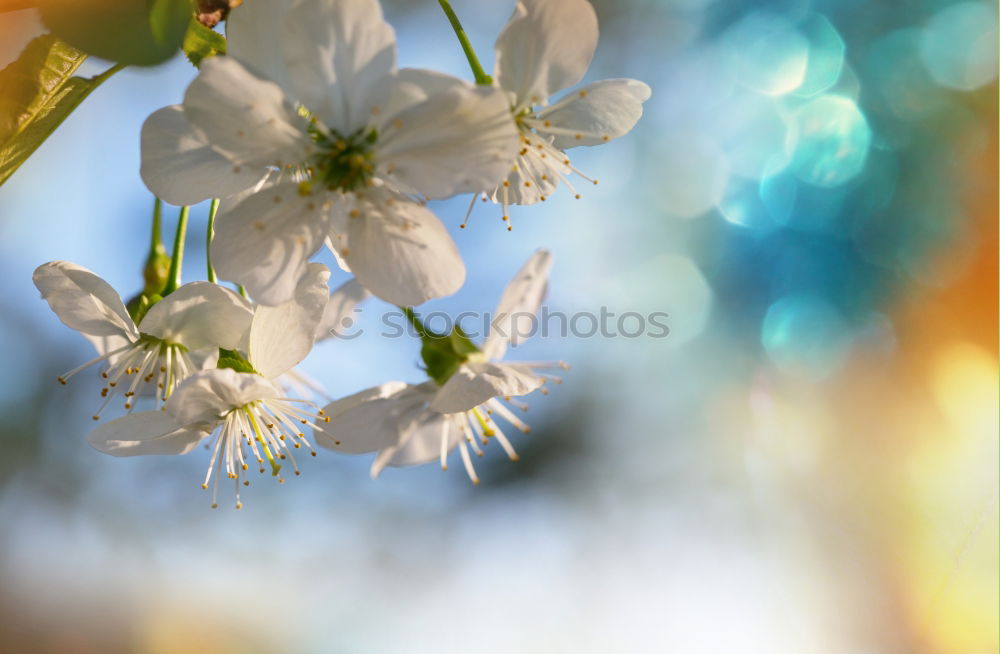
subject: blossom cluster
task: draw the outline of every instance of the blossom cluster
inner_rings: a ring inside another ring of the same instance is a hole
[[[639,119],[650,88],[634,79],[611,79],[588,84],[551,102],[550,97],[581,82],[597,44],[597,17],[587,0],[521,0],[497,40],[494,75],[477,74],[475,84],[433,70],[397,69],[395,36],[375,0],[299,0],[289,3],[250,0],[232,11],[226,20],[227,54],[206,59],[179,104],[159,109],[146,120],[141,133],[141,177],[157,199],[182,207],[213,199],[209,280],[180,284],[177,248],[171,269],[175,276],[127,305],[103,279],[78,265],[58,260],[38,267],[33,281],[58,317],[93,343],[99,356],[59,378],[64,384],[82,370],[98,370],[101,400],[94,421],[117,399],[126,415],[97,425],[87,439],[97,450],[113,455],[184,454],[203,442],[211,454],[203,486],[212,489],[214,507],[222,476],[235,485],[237,509],[251,468],[283,480],[282,470],[301,471],[295,456],[318,446],[342,453],[376,452],[371,472],[437,460],[446,469],[449,453],[457,449],[469,478],[478,483],[471,457],[494,439],[512,460],[518,457],[500,422],[524,433],[529,427],[511,410],[527,407],[517,398],[544,389],[562,363],[502,362],[516,325],[475,344],[460,329],[438,334],[423,326],[410,307],[458,292],[466,276],[459,249],[427,202],[467,193],[499,205],[509,229],[509,206],[544,202],[561,184],[576,194],[570,176],[592,181],[577,170],[566,150],[600,144],[628,133]],[[294,368],[368,295],[403,308],[420,336],[426,381],[415,384],[393,381],[318,407],[313,383]],[[546,291],[552,254],[541,248],[517,271],[495,311],[500,320],[517,320],[538,311]],[[325,246],[351,278],[330,293],[330,269],[311,260]]]

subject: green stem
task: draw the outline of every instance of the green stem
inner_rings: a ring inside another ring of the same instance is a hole
[[[162,201],[156,197],[153,213],[149,248],[143,270],[144,286],[143,295],[148,296],[159,295],[165,283],[169,266],[169,259],[162,241]]]
[[[181,207],[174,242],[170,268],[167,283],[161,294],[164,297],[176,290],[181,284],[181,272],[185,238],[189,212],[189,206]]]
[[[127,65],[119,63],[109,68],[103,72],[89,79],[94,83],[95,88],[109,78],[126,67]]]
[[[152,228],[150,248],[150,257],[154,256],[163,250],[162,239],[162,201],[157,197],[154,203],[154,209],[152,223]]]
[[[472,70],[475,80],[478,85],[492,85],[494,80],[484,71],[478,59],[466,33],[448,0],[439,0],[440,5],[447,17],[460,43]]]
[[[208,223],[206,233],[206,253],[207,275],[207,280],[212,283],[216,283],[218,280],[211,261],[211,246],[214,235],[214,225],[215,219],[219,206],[219,199],[215,198],[211,202],[208,217]]]
[[[432,337],[433,336],[422,323],[416,315],[412,308],[408,307],[398,307],[403,313],[416,331],[418,335],[422,340],[428,337]]]

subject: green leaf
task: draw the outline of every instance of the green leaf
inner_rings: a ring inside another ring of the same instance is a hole
[[[154,40],[157,45],[175,50],[182,44],[188,30],[189,24],[193,16],[193,3],[189,0],[147,0],[150,30]]]
[[[232,369],[238,372],[259,374],[242,354],[235,350],[229,350],[220,348],[217,366],[219,369],[226,368]]]
[[[457,324],[450,333],[435,333],[426,327],[412,308],[399,307],[422,340],[421,355],[427,375],[441,387],[471,356],[481,351]]]
[[[443,385],[472,354],[480,352],[479,348],[456,326],[449,335],[439,335],[426,332],[421,336],[422,343],[421,354],[427,375],[439,385]]]
[[[468,337],[457,323],[449,336],[452,350],[457,354],[462,356],[466,356],[481,351]]]
[[[43,35],[31,41],[19,57],[0,72],[0,185],[12,174],[92,91],[118,69],[114,68],[91,80],[72,76],[87,55],[51,35]]]
[[[123,64],[145,66],[161,63],[176,54],[184,40],[193,11],[192,0],[50,0],[43,4],[41,10],[43,21],[55,35],[86,53]]]
[[[76,71],[86,55],[48,35],[43,35],[32,40],[25,48],[18,59],[0,71],[0,140],[6,140],[24,124],[32,119],[32,104],[39,96],[53,92]]]
[[[224,55],[226,51],[226,39],[220,34],[206,27],[196,20],[192,19],[185,37],[182,48],[188,59],[194,66],[199,67],[204,59],[211,56]]]

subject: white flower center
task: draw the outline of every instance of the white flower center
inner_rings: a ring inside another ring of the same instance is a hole
[[[536,110],[532,107],[512,108],[512,115],[519,130],[520,146],[516,159],[508,176],[493,192],[489,199],[502,205],[502,219],[507,225],[508,231],[512,230],[509,208],[510,204],[532,204],[537,201],[546,201],[561,181],[579,200],[582,196],[569,179],[573,173],[595,186],[599,181],[588,176],[574,166],[566,153],[553,145],[556,136],[570,137],[579,142],[586,138],[590,144],[595,140],[605,142],[610,140],[610,135],[573,130],[555,125],[546,117],[553,111],[563,106],[577,96],[571,95],[556,104]],[[475,199],[475,195],[464,220],[460,227],[466,227]],[[583,97],[587,92],[582,90],[578,93]],[[487,196],[483,193],[482,199],[486,202]]]
[[[462,415],[460,425],[462,436],[458,446],[465,470],[473,484],[479,484],[480,480],[474,468],[469,448],[478,456],[485,455],[482,447],[487,445],[494,437],[512,462],[520,458],[494,416],[498,416],[525,435],[531,431],[531,427],[515,415],[505,404],[509,404],[525,412],[529,409],[527,404],[506,395],[502,402],[498,397],[493,397],[477,407],[467,411]],[[440,460],[442,469],[447,471],[448,432],[444,430],[440,443]],[[550,369],[555,368],[568,369],[567,364],[560,362],[529,364],[533,369]],[[544,374],[539,376],[544,378],[546,382],[561,383],[562,379],[557,376]],[[538,390],[544,395],[548,395],[548,390],[544,385]]]
[[[376,133],[372,130],[360,130],[354,134],[345,137],[334,131],[327,131],[314,124],[310,126],[309,133],[319,150],[306,166],[310,182],[321,185],[328,190],[338,190],[346,192],[354,192],[369,186],[375,171],[373,147],[376,140]]]
[[[124,408],[130,410],[134,409],[136,396],[148,395],[156,398],[157,406],[161,406],[170,397],[177,385],[197,370],[185,347],[179,344],[167,342],[147,334],[141,334],[137,340],[85,363],[57,378],[64,386],[72,376],[96,364],[107,362],[109,366],[99,374],[105,383],[99,392],[104,401],[92,417],[96,421],[117,395],[121,394],[125,398]]]
[[[215,432],[215,442],[210,445],[212,456],[202,488],[207,489],[213,480],[212,508],[217,508],[217,494],[220,475],[224,469],[227,478],[234,480],[237,510],[243,507],[240,498],[240,485],[249,486],[248,472],[250,461],[255,461],[262,475],[265,471],[265,460],[279,483],[285,483],[280,474],[283,460],[290,460],[296,476],[301,474],[292,451],[305,446],[313,457],[317,454],[300,428],[304,425],[317,428],[315,422],[330,422],[321,409],[315,413],[295,405],[313,407],[312,403],[288,398],[257,400],[232,409],[221,418],[221,425]]]

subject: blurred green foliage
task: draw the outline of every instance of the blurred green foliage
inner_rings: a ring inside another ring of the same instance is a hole
[[[74,73],[86,57],[84,53],[51,35],[43,35],[33,40],[16,61],[0,71],[0,185],[4,182],[81,102],[115,70],[91,79],[73,77]]]
[[[42,5],[41,12],[44,23],[56,36],[86,53],[126,65],[150,66],[164,62],[178,52],[184,40],[193,12],[191,0],[51,0]]]

